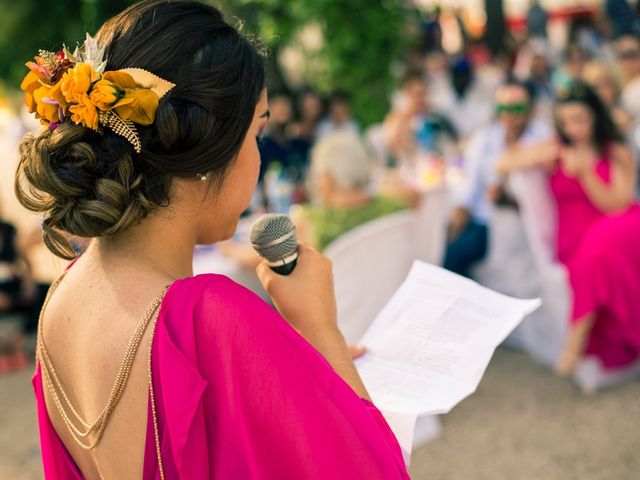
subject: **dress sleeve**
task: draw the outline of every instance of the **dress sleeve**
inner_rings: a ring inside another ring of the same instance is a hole
[[[198,368],[207,385],[204,390],[203,399],[211,470],[217,473],[210,478],[400,479],[408,477],[399,445],[384,419],[374,405],[358,396],[335,372],[325,359],[272,308],[251,292],[223,276],[203,275],[192,290],[200,299],[194,311],[194,328]]]

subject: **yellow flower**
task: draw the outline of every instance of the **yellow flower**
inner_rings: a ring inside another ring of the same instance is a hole
[[[131,75],[125,72],[117,71],[104,72],[102,79],[95,84],[91,93],[91,98],[94,104],[102,110],[114,110],[122,120],[128,120],[141,125],[149,125],[153,123],[158,106],[159,100],[158,95],[148,88],[138,87]]]
[[[83,125],[94,130],[98,130],[99,120],[99,113],[95,106],[92,102],[88,94],[84,93],[78,98],[78,102],[70,106],[71,119],[74,123]]]
[[[42,85],[33,92],[33,96],[36,106],[36,117],[40,119],[42,124],[47,125],[53,122],[57,123],[61,120],[59,115],[60,107],[57,101],[52,98],[52,90],[55,88],[47,85]]]
[[[37,106],[33,95],[36,89],[42,86],[39,77],[34,71],[29,71],[21,83],[20,88],[25,91],[25,103],[30,113],[36,112]]]
[[[51,89],[49,93],[49,97],[58,103],[63,110],[67,108],[68,104],[63,94],[61,88],[62,82],[60,79]]]
[[[89,64],[79,63],[74,68],[67,71],[61,79],[62,83],[61,85],[62,93],[67,102],[71,102],[80,103],[82,97],[89,92],[92,84],[100,79],[100,74],[94,70],[92,68]]]
[[[117,86],[104,78],[95,83],[91,91],[90,96],[92,103],[99,109],[105,111],[111,110],[114,105],[124,94]]]
[[[136,88],[136,84],[135,81],[131,75],[125,72],[117,71],[108,71],[103,74],[103,78],[109,81],[117,86],[121,90],[128,88]]]
[[[113,107],[122,120],[128,120],[141,125],[149,125],[153,123],[159,102],[158,95],[151,90],[146,88],[126,88],[124,97]]]

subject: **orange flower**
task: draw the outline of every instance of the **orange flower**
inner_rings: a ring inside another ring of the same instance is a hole
[[[67,71],[61,79],[62,83],[61,85],[62,93],[67,102],[71,102],[80,103],[83,95],[88,93],[92,84],[100,79],[100,74],[92,69],[92,68],[89,64],[79,63],[74,68]]]
[[[34,58],[37,62],[28,62],[24,65],[37,75],[42,82],[46,84],[50,84],[50,80],[52,72],[45,64],[43,60],[39,55]]]
[[[48,125],[53,122],[57,123],[61,121],[59,114],[60,110],[60,106],[57,101],[52,98],[52,90],[55,88],[47,85],[42,85],[33,92],[33,97],[36,104],[36,117],[40,119],[43,125]]]
[[[117,101],[124,96],[124,92],[118,88],[118,86],[104,78],[95,83],[91,91],[90,96],[92,103],[99,109],[105,111],[111,110]]]
[[[99,122],[99,113],[95,106],[87,93],[83,93],[78,99],[78,103],[70,105],[71,119],[74,123],[83,125],[94,130],[98,130]]]
[[[128,120],[141,125],[149,125],[153,123],[159,102],[158,95],[150,89],[144,88],[134,88],[136,89],[126,88],[125,95],[113,108],[122,120]]]
[[[21,83],[20,88],[25,91],[25,103],[30,113],[36,112],[37,106],[33,95],[35,90],[39,88],[42,84],[41,83],[38,75],[33,71],[29,71]]]

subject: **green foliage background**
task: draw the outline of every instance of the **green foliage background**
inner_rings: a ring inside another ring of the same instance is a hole
[[[64,43],[73,48],[77,42],[82,42],[86,32],[94,33],[105,20],[133,2],[125,0],[0,0],[0,81],[4,81],[9,86],[17,87],[27,71],[24,64],[36,55],[39,49],[58,50]]]
[[[222,0],[208,2],[222,8],[227,18],[235,17],[244,23],[244,30],[259,37],[269,52],[270,85],[277,89],[288,89],[277,60],[281,51],[289,45],[297,41],[297,33],[304,26],[313,23],[320,27],[324,38],[321,50],[311,53],[304,71],[307,83],[325,93],[333,89],[342,89],[351,95],[355,116],[365,125],[380,120],[388,108],[388,100],[393,84],[390,66],[406,48],[410,40],[409,27],[413,12],[406,10],[403,0]],[[23,64],[32,58],[39,49],[56,50],[64,43],[71,47],[83,40],[85,32],[94,33],[105,20],[133,2],[126,0],[0,0],[0,82],[4,82],[8,89],[17,88],[26,71]]]
[[[237,0],[224,3],[227,11],[244,20],[246,30],[256,34],[268,46],[271,53],[271,84],[283,83],[282,77],[278,74],[277,59],[281,50],[297,40],[296,33],[304,26],[315,22],[323,33],[323,46],[308,63],[306,73],[307,81],[325,94],[336,88],[345,91],[351,95],[355,116],[365,125],[381,120],[389,106],[389,96],[392,90],[394,81],[391,71],[391,64],[400,58],[412,40],[412,23],[415,19],[415,11],[408,9],[403,0]]]

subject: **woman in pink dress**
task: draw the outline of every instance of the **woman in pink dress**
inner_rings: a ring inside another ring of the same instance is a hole
[[[114,478],[177,479],[408,479],[398,442],[363,387],[337,323],[330,262],[313,250],[301,246],[297,269],[288,277],[276,275],[263,263],[257,273],[280,313],[245,289],[219,274],[192,276],[192,254],[196,243],[211,243],[230,238],[255,189],[260,164],[257,141],[268,117],[263,64],[255,47],[224,21],[216,8],[190,1],[147,0],[134,5],[106,23],[97,34],[98,45],[81,58],[99,73],[100,62],[88,62],[104,48],[106,73],[135,67],[131,77],[97,74],[84,84],[78,69],[61,77],[63,100],[77,106],[68,117],[60,93],[24,79],[28,105],[49,94],[36,111],[48,128],[23,140],[17,179],[17,193],[24,206],[44,214],[45,242],[59,256],[74,258],[65,234],[92,238],[89,247],[52,287],[40,317],[37,366],[33,381],[37,401],[43,464],[46,479]],[[90,124],[95,90],[101,115],[132,115],[143,111],[147,116],[112,130],[110,123]],[[55,76],[47,64],[66,69],[63,53],[39,57],[37,73]],[[149,89],[170,86],[150,111]],[[98,77],[116,83],[128,78],[129,86],[120,90],[108,82],[96,87]],[[47,107],[57,100],[59,109]]]
[[[572,293],[571,328],[563,350],[556,364],[557,374],[566,375],[573,373],[579,361],[590,356],[605,372],[619,372],[633,365],[640,357],[640,217],[640,207],[634,200],[636,180],[634,159],[628,148],[624,146],[608,111],[597,95],[583,83],[576,83],[559,98],[555,111],[559,141],[523,151],[512,152],[500,163],[503,173],[513,169],[542,164],[548,167],[550,186],[557,204],[557,257],[567,268]]]

